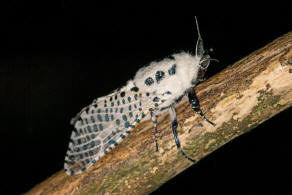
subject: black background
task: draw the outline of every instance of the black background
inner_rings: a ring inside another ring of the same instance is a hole
[[[136,7],[114,5],[102,6],[98,3],[73,3],[69,1],[43,2],[11,1],[0,7],[0,84],[1,106],[1,157],[4,185],[0,190],[15,194],[24,192],[63,168],[63,161],[72,128],[69,124],[70,119],[85,106],[92,102],[94,98],[104,95],[125,84],[128,79],[132,78],[138,69],[150,62],[180,51],[194,51],[197,37],[194,20],[194,15],[198,16],[201,32],[206,48],[213,48],[212,58],[220,59],[220,63],[212,63],[206,76],[211,76],[229,65],[291,30],[291,15],[281,15],[251,14],[212,13],[200,15],[186,6],[181,8],[166,9],[165,7],[153,7],[147,8],[143,5]],[[291,159],[290,120],[292,113],[291,107],[254,130],[230,142],[169,182],[152,194],[159,194],[178,190],[182,193],[213,192],[237,192],[265,191],[276,192],[290,190],[291,172]]]

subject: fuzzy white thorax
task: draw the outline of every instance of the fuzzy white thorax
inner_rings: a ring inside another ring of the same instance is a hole
[[[167,106],[171,104],[182,95],[186,92],[185,91],[192,87],[192,81],[196,80],[200,66],[199,64],[201,57],[193,55],[192,54],[183,52],[176,54],[171,55],[175,59],[166,58],[163,60],[158,62],[154,61],[147,66],[140,69],[136,74],[133,80],[128,81],[127,85],[120,90],[130,90],[134,86],[138,87],[140,91],[158,94],[162,94],[169,90],[172,94],[167,98],[167,102],[163,106]],[[160,81],[162,82],[155,82],[149,86],[145,84],[145,80],[149,77],[153,77],[157,71],[163,71],[165,74],[165,78]],[[169,75],[168,70],[175,64],[176,66],[176,73],[173,75]]]

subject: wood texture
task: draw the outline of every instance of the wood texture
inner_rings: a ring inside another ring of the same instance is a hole
[[[207,117],[217,124],[216,128],[208,124],[192,111],[187,101],[183,100],[176,108],[178,114],[179,130],[179,137],[184,150],[190,157],[199,160],[236,137],[252,129],[261,123],[292,105],[292,31],[246,57],[199,85],[196,89],[201,106]],[[26,193],[29,194],[129,194],[148,194],[179,173],[193,164],[178,154],[171,130],[171,124],[167,113],[158,118],[159,140],[159,152],[155,152],[153,126],[151,121],[147,121],[140,124],[133,131],[121,144],[81,175],[67,176],[63,170],[58,172]]]

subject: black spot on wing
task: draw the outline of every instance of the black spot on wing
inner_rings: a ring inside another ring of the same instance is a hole
[[[136,93],[134,96],[135,101],[136,100],[138,99],[138,95]]]
[[[137,87],[133,87],[129,90],[136,92],[140,91],[139,90],[139,88]]]
[[[158,97],[154,97],[153,100],[153,102],[158,102],[159,100],[159,98]]]

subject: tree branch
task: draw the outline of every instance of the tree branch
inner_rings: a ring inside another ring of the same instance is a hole
[[[183,149],[191,158],[199,160],[236,137],[252,129],[288,107],[292,105],[292,31],[232,65],[198,86],[196,90],[203,111],[207,113],[207,117],[217,124],[215,128],[201,119],[190,107],[187,101],[183,100],[176,108],[178,114],[179,130],[179,136]],[[91,194],[143,194],[151,192],[176,175],[193,164],[184,158],[177,150],[171,130],[171,123],[166,112],[158,118],[159,140],[159,152],[155,152],[153,126],[151,121],[142,122],[125,140],[88,170],[82,174],[74,176],[67,176],[63,170],[58,172],[40,184],[31,189],[27,194]]]

